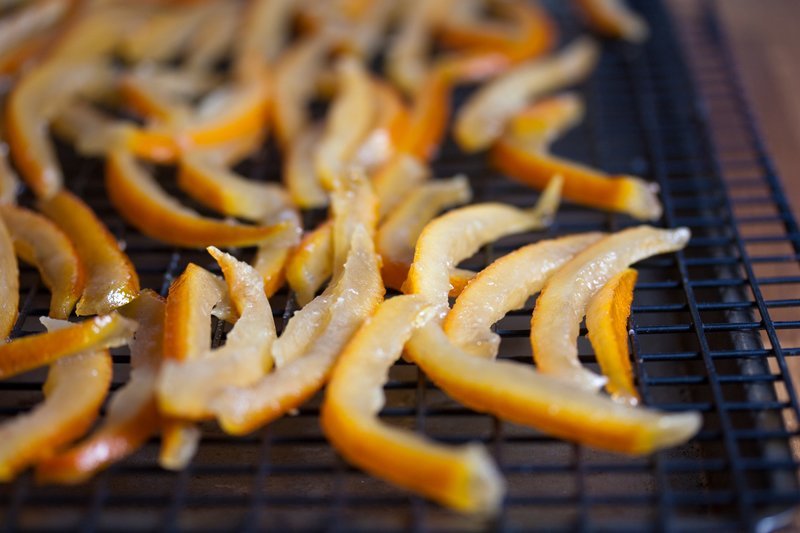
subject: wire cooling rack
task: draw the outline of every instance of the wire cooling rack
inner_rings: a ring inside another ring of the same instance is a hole
[[[640,174],[661,184],[665,226],[689,225],[694,237],[685,251],[641,263],[631,322],[631,336],[637,381],[646,405],[668,410],[700,410],[705,418],[701,433],[689,444],[642,458],[629,458],[577,446],[465,409],[446,397],[413,366],[401,362],[391,369],[384,419],[449,443],[482,441],[494,455],[510,486],[501,514],[487,521],[458,516],[347,466],[326,442],[318,425],[319,397],[292,415],[244,438],[229,438],[212,424],[204,426],[203,442],[193,463],[182,473],[165,472],[156,466],[158,441],[149,442],[140,452],[79,487],[38,487],[29,473],[0,488],[0,522],[9,530],[300,530],[607,530],[611,531],[770,530],[786,523],[800,496],[792,447],[798,446],[798,400],[787,368],[792,357],[799,355],[800,233],[754,124],[710,3],[693,0],[671,0],[669,12],[661,1],[643,0],[631,3],[647,17],[654,34],[645,46],[606,42],[598,72],[579,89],[587,103],[588,119],[555,146],[555,152],[616,172]],[[64,146],[59,150],[72,188],[88,201],[123,243],[147,286],[163,293],[190,260],[212,269],[214,263],[204,253],[174,248],[146,239],[119,219],[104,194],[101,162],[78,159]],[[434,165],[438,176],[464,172],[471,178],[477,201],[494,200],[532,206],[537,194],[496,174],[481,156],[466,156],[449,142]],[[618,230],[634,223],[628,218],[566,205],[548,231],[503,239],[466,263],[477,269],[514,248],[538,238],[590,230]],[[0,383],[0,415],[9,418],[40,401],[43,370]],[[22,302],[15,336],[40,330],[37,317],[46,313],[49,297],[33,269],[21,270]],[[530,362],[527,338],[531,305],[496,325],[503,338],[500,356]],[[238,169],[255,179],[279,180],[279,163],[274,149],[266,147]],[[551,1],[547,5],[557,16],[566,36],[576,35],[579,26],[563,2]],[[281,292],[271,301],[279,327],[294,310],[292,295]],[[115,387],[124,382],[129,368],[126,350],[114,352]],[[589,345],[583,336],[578,340],[582,362],[595,365]],[[163,172],[163,185],[179,196],[173,177]],[[468,92],[467,88],[456,93],[457,105]],[[320,213],[308,213],[307,223],[319,219]],[[225,334],[218,326],[215,343]]]

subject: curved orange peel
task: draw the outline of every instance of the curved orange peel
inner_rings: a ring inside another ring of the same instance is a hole
[[[598,45],[588,38],[579,38],[555,55],[522,63],[500,77],[486,84],[464,104],[457,114],[454,126],[454,135],[461,148],[469,152],[473,152],[486,148],[501,135],[509,119],[526,106],[531,100],[544,94],[581,81],[589,75],[597,62],[599,51]]]
[[[503,137],[492,146],[490,157],[492,164],[506,175],[531,187],[539,189],[546,184],[549,177],[556,173],[564,177],[564,198],[583,205],[627,214],[639,220],[657,220],[662,215],[662,207],[658,197],[658,185],[633,176],[623,175],[612,176],[580,164],[566,160],[537,149],[530,149],[508,137]]]
[[[448,447],[408,431],[381,423],[377,416],[384,403],[383,387],[390,367],[401,354],[403,346],[415,330],[426,321],[427,303],[422,295],[392,297],[381,305],[372,318],[357,332],[344,349],[330,378],[321,412],[321,423],[326,436],[341,455],[350,462],[379,477],[428,497],[444,505],[464,512],[489,513],[497,511],[503,498],[504,484],[501,476],[486,450],[481,445],[471,444],[460,447]]]
[[[36,474],[37,482],[74,485],[86,481],[94,474],[132,454],[159,430],[160,420],[155,399],[155,381],[161,359],[165,300],[150,290],[143,290],[137,299],[121,309],[121,313],[140,324],[130,345],[132,370],[129,381],[113,394],[109,402],[108,412],[99,427],[84,440],[42,461],[37,465]]]
[[[702,423],[702,416],[696,412],[669,414],[647,409],[628,406],[588,391],[565,386],[563,381],[537,373],[531,366],[506,360],[493,360],[476,357],[462,350],[450,341],[439,325],[430,323],[415,332],[407,346],[407,353],[434,383],[459,402],[477,411],[488,413],[518,424],[535,428],[554,436],[609,451],[634,455],[644,455],[660,449],[682,444],[696,434]]]
[[[125,318],[115,311],[107,315],[94,317],[79,323],[71,323],[66,327],[51,332],[34,334],[15,339],[0,346],[0,378],[8,378],[36,368],[50,364],[63,358],[89,351],[103,350],[110,347],[117,347],[128,343],[136,328],[136,323]]]
[[[459,262],[473,255],[482,246],[504,236],[545,227],[549,224],[558,206],[561,180],[557,177],[552,180],[534,208],[523,209],[500,203],[484,203],[458,208],[435,219],[426,226],[418,238],[414,257],[405,286],[405,292],[415,294],[425,294],[436,308],[439,318],[443,319],[449,309],[448,298],[450,287],[450,274]]]
[[[202,204],[223,215],[254,221],[262,221],[287,208],[290,204],[290,200],[285,190],[277,184],[248,180],[230,169],[222,162],[216,161],[213,156],[202,152],[187,152],[181,157],[178,173],[178,185],[187,194]]]
[[[76,251],[69,239],[56,225],[46,218],[30,210],[10,205],[0,206],[0,215],[8,228],[17,256],[26,262],[37,267],[44,283],[51,292],[50,316],[57,319],[66,319],[71,313],[83,290],[85,282],[84,270]]]
[[[83,350],[52,363],[44,387],[45,400],[30,411],[5,422],[0,428],[0,481],[10,481],[26,467],[52,455],[58,448],[71,442],[85,433],[92,425],[106,396],[112,378],[112,360],[107,349],[85,346]],[[57,335],[60,331],[52,331],[43,335]],[[47,322],[49,329],[55,321]]]
[[[86,273],[86,283],[81,297],[76,306],[75,313],[79,316],[98,314],[105,314],[133,300],[139,294],[139,279],[134,267],[113,236],[87,205],[72,193],[62,190],[50,199],[38,201],[37,207],[67,235],[75,248]]]
[[[323,186],[329,190],[335,189],[340,181],[345,179],[348,168],[359,148],[369,134],[378,110],[375,87],[369,74],[362,63],[353,57],[345,57],[336,64],[336,70],[338,83],[337,94],[328,113],[326,125],[315,154],[315,168]]]
[[[13,241],[5,222],[0,218],[0,340],[5,340],[11,332],[16,322],[18,316],[19,296],[19,271]]]
[[[180,246],[199,248],[212,245],[227,246],[243,246],[254,245],[279,233],[290,232],[287,223],[279,223],[272,226],[251,226],[204,217],[184,206],[165,192],[145,169],[138,165],[132,154],[122,149],[114,149],[109,156],[106,169],[106,185],[110,200],[121,215],[132,225],[145,234],[160,241]]]
[[[295,293],[295,298],[300,306],[304,306],[312,300],[321,286],[332,275],[333,255],[333,221],[329,220],[304,236],[288,261],[286,273],[287,281],[289,285]]]
[[[605,387],[614,399],[636,406],[641,399],[633,383],[633,374],[628,347],[628,330],[627,325],[630,314],[634,288],[638,274],[635,269],[627,269],[610,279],[588,303],[586,314],[586,324],[588,331],[588,336],[603,374],[609,379]]]
[[[431,176],[431,170],[424,162],[411,155],[404,153],[397,153],[375,173],[371,177],[372,186],[378,202],[379,218],[383,219],[401,203],[404,198]]]
[[[506,136],[513,138],[515,141],[533,149],[547,149],[554,140],[559,136],[582,120],[584,113],[584,105],[582,100],[576,93],[566,92],[535,102],[512,117],[509,121],[506,131]]]
[[[690,231],[686,228],[667,230],[654,228],[650,226],[638,226],[609,235],[582,251],[565,264],[552,276],[543,289],[534,309],[530,335],[534,358],[538,369],[578,388],[595,392],[606,383],[606,379],[583,367],[578,360],[577,339],[581,322],[591,298],[614,276],[636,262],[654,255],[681,250],[690,239]]]
[[[17,175],[10,166],[8,159],[8,149],[5,143],[0,142],[0,204],[15,204],[19,187],[19,179]]]
[[[223,271],[230,296],[239,316],[232,329],[227,335],[225,345],[183,361],[172,359],[165,360],[158,378],[159,411],[167,415],[189,420],[200,420],[212,415],[207,407],[220,391],[227,387],[245,387],[257,381],[272,368],[271,348],[276,336],[276,332],[271,309],[265,293],[262,279],[252,267],[211,246],[208,251],[216,259]]]
[[[550,240],[542,241],[522,247],[498,259],[476,275],[458,297],[443,323],[443,327],[449,338],[463,350],[474,355],[490,359],[496,357],[501,338],[489,328],[509,311],[522,308],[531,296],[539,292],[550,276],[576,254],[603,237],[601,233],[587,233]]]
[[[458,176],[448,180],[438,180],[426,183],[409,193],[403,200],[386,218],[381,224],[376,235],[376,247],[382,259],[382,275],[386,286],[398,290],[402,287],[413,259],[416,242],[424,227],[444,209],[469,202],[473,194],[466,176]]]
[[[322,129],[318,126],[311,125],[294,137],[294,141],[289,144],[283,169],[283,181],[293,202],[299,207],[305,209],[311,209],[324,207],[328,205],[329,199],[328,193],[322,185],[318,176],[314,163],[314,155],[322,135]]]
[[[592,29],[598,33],[605,36],[627,40],[637,44],[645,41],[649,34],[649,29],[645,20],[627,7],[623,0],[575,0],[576,5]]]
[[[292,0],[252,0],[241,14],[240,27],[236,37],[234,53],[234,71],[239,75],[247,75],[248,64],[253,57],[268,64],[274,64],[279,57],[290,35],[291,19],[296,9],[296,3]]]
[[[359,227],[354,230],[347,261],[342,272],[315,301],[326,302],[317,312],[325,317],[322,321],[311,315],[311,322],[317,321],[317,327],[312,327],[310,338],[296,339],[299,343],[283,354],[292,356],[287,360],[275,359],[277,369],[249,388],[226,388],[213,402],[212,409],[224,431],[236,435],[247,433],[278,418],[287,412],[298,407],[317,392],[327,379],[343,347],[366,319],[371,315],[383,299],[384,289],[380,279],[379,260],[374,251],[374,244],[366,229]],[[288,322],[298,321],[301,317],[299,313]],[[273,355],[277,355],[275,349],[282,336],[273,348]]]
[[[405,134],[408,121],[408,111],[400,96],[394,88],[381,81],[374,80],[377,108],[376,115],[370,131],[357,150],[353,158],[353,164],[362,167],[369,173],[388,161],[395,153]]]

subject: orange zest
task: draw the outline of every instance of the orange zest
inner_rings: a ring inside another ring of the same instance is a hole
[[[348,258],[341,275],[336,277],[323,294],[313,301],[325,303],[316,315],[301,312],[315,303],[310,304],[290,320],[289,325],[308,316],[314,326],[310,338],[295,338],[296,344],[285,350],[291,357],[288,361],[275,358],[277,370],[263,378],[250,388],[227,388],[212,402],[212,409],[224,431],[237,435],[247,433],[278,418],[287,412],[300,406],[320,389],[329,375],[341,350],[361,325],[375,310],[383,299],[384,289],[380,279],[379,262],[371,237],[362,226],[354,230]]]
[[[623,0],[575,0],[575,4],[591,28],[598,33],[605,36],[627,40],[636,43],[640,43],[646,40],[649,34],[649,29],[644,19],[628,8]]]
[[[550,435],[609,451],[637,455],[647,454],[660,449],[682,444],[698,432],[702,422],[701,414],[695,412],[669,414],[647,409],[628,406],[589,391],[567,387],[563,381],[539,374],[531,366],[506,360],[492,360],[474,356],[462,350],[450,341],[439,325],[430,323],[415,332],[407,346],[407,353],[434,383],[459,402],[479,412],[490,413],[505,420],[538,429]]]
[[[536,303],[531,324],[531,341],[534,359],[539,371],[556,377],[579,388],[594,392],[605,384],[606,379],[583,367],[578,358],[577,340],[581,320],[585,314],[589,301],[612,277],[628,268],[631,264],[654,255],[681,250],[690,239],[690,231],[686,228],[664,230],[646,226],[638,226],[609,235],[579,253],[555,272],[544,287]]]
[[[262,221],[287,208],[291,203],[285,190],[277,184],[249,180],[229,169],[228,166],[211,155],[200,152],[187,152],[181,158],[178,173],[178,184],[181,189],[197,201],[223,215],[255,221]]]
[[[597,233],[587,233],[550,240],[541,241],[518,249],[498,259],[475,276],[458,298],[443,322],[443,327],[450,340],[469,353],[486,358],[496,358],[501,338],[489,328],[510,311],[522,308],[531,296],[537,293],[554,272],[579,252],[600,239],[604,235]]]
[[[382,259],[382,274],[385,285],[400,291],[414,257],[414,251],[417,240],[426,225],[442,211],[447,208],[466,203],[471,199],[472,195],[467,178],[462,175],[448,180],[437,180],[422,185],[410,193],[403,200],[386,218],[381,224],[376,235],[376,247]]]
[[[500,77],[486,84],[472,96],[458,112],[454,126],[455,138],[463,150],[474,152],[486,148],[501,135],[509,119],[526,106],[532,100],[544,94],[578,82],[588,77],[595,65],[599,55],[599,47],[588,38],[580,38],[555,55],[522,63]]]
[[[109,198],[121,215],[144,234],[161,241],[180,246],[199,248],[212,245],[227,246],[243,246],[254,245],[278,233],[289,232],[288,224],[280,223],[270,226],[251,226],[204,217],[184,206],[165,192],[148,172],[137,163],[131,153],[121,149],[115,149],[109,156],[106,169],[106,182]]]
[[[496,512],[503,498],[504,483],[496,467],[485,449],[481,445],[471,444],[456,448],[436,443],[410,431],[382,424],[377,416],[384,403],[383,387],[390,367],[400,355],[404,345],[416,328],[425,322],[428,310],[425,298],[419,295],[394,297],[381,304],[374,316],[354,336],[344,349],[330,379],[321,413],[321,421],[324,432],[333,445],[348,461],[381,478],[424,495],[442,504],[464,512]]]
[[[472,256],[482,246],[504,236],[545,227],[549,224],[558,206],[561,183],[560,179],[554,178],[533,209],[523,209],[500,203],[482,203],[459,208],[449,212],[431,221],[424,229],[417,240],[414,258],[405,286],[405,292],[415,294],[425,294],[436,308],[442,320],[449,309],[448,298],[450,287],[450,274],[459,262]]]
[[[37,480],[44,483],[75,484],[83,482],[99,471],[132,454],[159,430],[160,420],[155,399],[155,380],[161,360],[165,301],[151,290],[143,290],[137,299],[121,309],[121,313],[139,323],[136,334],[131,344],[131,364],[132,368],[130,380],[112,396],[106,416],[100,426],[84,440],[44,460],[37,465],[36,476]]]
[[[115,311],[108,315],[91,318],[79,323],[75,323],[51,332],[34,334],[18,338],[0,346],[0,378],[8,378],[36,368],[50,364],[57,360],[84,352],[101,350],[126,344],[131,339],[136,328],[136,323],[125,318]]]
[[[271,346],[277,336],[270,306],[264,291],[262,279],[252,267],[210,246],[208,251],[218,262],[224,273],[231,299],[239,317],[226,337],[226,344],[219,348],[202,352],[187,360],[179,361],[172,358],[165,361],[158,379],[159,410],[164,414],[190,420],[200,420],[210,415],[208,405],[219,392],[227,387],[245,387],[255,382],[272,367]]]
[[[662,209],[658,196],[658,185],[637,177],[624,175],[611,176],[602,172],[574,162],[566,160],[537,149],[532,150],[508,137],[502,137],[492,148],[490,157],[493,165],[506,175],[531,187],[540,189],[546,184],[549,177],[556,173],[564,177],[564,198],[583,205],[627,214],[639,220],[655,220],[661,217]]]
[[[7,482],[26,467],[52,455],[56,450],[84,434],[92,425],[106,396],[112,378],[112,361],[108,350],[95,347],[87,349],[53,363],[43,388],[45,400],[30,411],[11,419],[0,426],[0,481]],[[66,326],[66,322],[53,326],[56,321],[51,321],[47,327]],[[57,335],[60,331],[52,331],[43,335]]]
[[[640,399],[633,382],[633,374],[628,347],[628,330],[627,325],[630,314],[634,288],[638,274],[635,269],[627,269],[612,278],[589,302],[586,313],[586,321],[588,336],[603,374],[609,379],[605,387],[614,399],[633,405],[637,405]]]
[[[84,271],[76,251],[69,239],[56,225],[46,218],[30,210],[10,205],[0,206],[0,213],[9,231],[17,256],[26,262],[37,267],[44,283],[51,292],[50,316],[59,319],[66,319],[71,313],[83,290],[85,282]]]
[[[114,237],[86,204],[70,192],[63,190],[50,199],[38,202],[38,208],[56,224],[69,238],[76,250],[86,273],[86,283],[81,298],[77,303],[75,311],[78,316],[97,314],[105,314],[133,300],[139,294],[139,281],[138,276],[128,257],[120,248]]]
[[[11,332],[17,320],[19,300],[19,271],[12,238],[4,221],[0,219],[0,339],[5,340]]]

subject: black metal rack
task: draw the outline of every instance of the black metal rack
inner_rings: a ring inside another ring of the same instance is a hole
[[[85,485],[70,488],[37,486],[29,473],[0,488],[0,520],[8,530],[84,529],[88,531],[138,529],[224,530],[232,529],[451,530],[743,530],[768,531],[786,523],[800,496],[793,448],[800,444],[798,400],[788,369],[790,358],[799,354],[800,233],[753,122],[710,2],[670,1],[671,13],[661,2],[641,0],[632,4],[647,17],[654,34],[644,47],[606,42],[599,70],[580,90],[587,101],[588,120],[556,145],[555,151],[613,172],[637,173],[660,183],[667,226],[689,225],[694,237],[685,251],[641,263],[631,325],[638,384],[646,404],[668,410],[698,409],[705,417],[702,431],[690,444],[646,457],[629,458],[584,448],[462,408],[439,391],[412,365],[398,363],[391,372],[384,415],[388,420],[447,442],[484,441],[508,479],[509,492],[501,514],[488,522],[459,516],[354,470],[341,461],[322,436],[317,420],[319,397],[289,416],[245,438],[231,438],[207,423],[200,451],[188,469],[176,475],[156,467],[157,440]],[[140,272],[143,285],[164,292],[189,261],[213,267],[205,253],[172,248],[143,237],[119,220],[104,194],[100,163],[80,160],[62,149],[70,187],[85,197],[120,239]],[[477,201],[490,199],[531,206],[537,194],[507,180],[488,167],[484,157],[465,156],[448,143],[434,165],[439,176],[463,171],[471,177]],[[546,236],[596,229],[615,230],[634,224],[627,218],[566,205]],[[43,371],[0,383],[0,414],[11,417],[39,401]],[[14,336],[39,330],[37,317],[46,313],[48,297],[33,269],[23,269],[20,318]],[[496,328],[503,336],[501,356],[530,362],[527,332],[531,306],[502,320]],[[263,150],[241,168],[255,179],[279,179],[275,151]],[[476,269],[511,249],[544,234],[527,234],[502,240],[467,263]],[[548,3],[568,36],[577,33],[577,23],[562,1]],[[280,324],[294,309],[290,296],[282,292],[271,301]],[[125,350],[115,353],[115,384],[125,381],[128,359]],[[594,365],[589,344],[579,339],[582,361]]]

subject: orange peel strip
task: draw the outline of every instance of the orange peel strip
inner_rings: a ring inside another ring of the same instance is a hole
[[[451,106],[452,75],[447,68],[435,68],[430,70],[418,91],[410,109],[406,134],[402,138],[396,149],[400,152],[411,154],[419,159],[427,161],[435,155],[446,132]]]
[[[169,125],[180,125],[187,121],[191,113],[190,106],[172,94],[164,90],[153,80],[154,74],[151,68],[138,68],[122,76],[119,82],[119,92],[124,104],[140,117]]]
[[[290,410],[300,406],[322,387],[333,367],[341,350],[361,325],[375,310],[383,299],[384,289],[380,279],[378,256],[374,253],[374,244],[366,229],[358,226],[353,234],[349,255],[341,276],[335,279],[321,296],[314,300],[328,302],[320,311],[326,318],[320,326],[312,329],[313,333],[310,339],[301,339],[302,348],[293,359],[281,361],[276,357],[277,371],[267,375],[250,388],[227,388],[213,401],[212,408],[223,430],[230,434],[238,435],[247,433],[278,418]],[[299,312],[288,324],[300,319]]]
[[[627,40],[634,43],[643,43],[649,35],[649,28],[644,19],[629,9],[623,0],[575,0],[575,4],[590,26],[594,31],[602,35]]]
[[[639,226],[610,235],[582,251],[561,267],[548,281],[537,300],[531,323],[531,341],[534,359],[539,370],[582,389],[594,392],[605,384],[606,379],[583,367],[578,360],[577,340],[581,321],[592,297],[614,276],[636,262],[654,255],[681,250],[690,239],[690,232],[686,227],[670,230],[657,229],[650,226]]]
[[[522,110],[509,120],[506,135],[532,149],[546,149],[559,136],[582,120],[584,113],[584,105],[582,100],[577,94],[568,92],[543,99],[534,103],[527,108]]]
[[[353,233],[357,227],[363,227],[372,238],[375,234],[378,220],[378,201],[368,180],[362,173],[355,171],[340,182],[340,187],[331,193],[331,209],[333,221],[333,259],[332,274],[335,278],[341,273],[350,250]]]
[[[218,2],[211,6],[195,32],[191,35],[187,48],[185,66],[191,70],[212,71],[229,50],[233,44],[239,25],[242,14],[239,4],[226,2]]]
[[[50,316],[57,319],[66,319],[71,313],[83,290],[85,282],[84,270],[76,251],[69,239],[56,225],[46,218],[30,210],[10,205],[0,206],[0,213],[12,239],[17,256],[26,262],[37,267],[44,283],[51,292]]]
[[[86,284],[81,298],[77,303],[75,311],[78,316],[97,314],[105,314],[133,300],[139,294],[139,281],[138,276],[128,257],[120,248],[114,237],[86,204],[70,192],[63,190],[50,199],[38,202],[38,208],[60,228],[69,238],[77,252],[81,263],[86,271]]]
[[[628,347],[628,330],[627,325],[630,314],[634,288],[638,274],[635,269],[627,269],[612,278],[589,302],[586,313],[586,323],[588,331],[588,337],[594,349],[596,358],[604,375],[609,379],[605,387],[614,399],[632,405],[638,405],[640,398],[633,382],[633,374]]]
[[[202,204],[223,215],[254,221],[262,221],[287,208],[290,204],[290,200],[285,190],[277,184],[250,180],[229,169],[227,165],[219,161],[212,155],[201,152],[187,152],[181,158],[178,173],[178,185],[187,194]]]
[[[239,316],[232,329],[227,335],[225,345],[180,362],[173,359],[165,360],[158,381],[159,410],[168,416],[191,420],[201,420],[211,415],[208,405],[219,392],[227,387],[245,387],[257,381],[272,367],[271,347],[276,337],[276,332],[271,309],[265,293],[262,279],[252,267],[211,246],[208,251],[216,259],[223,271],[231,298]]]
[[[394,88],[381,81],[374,80],[377,103],[377,109],[374,123],[370,132],[359,147],[353,158],[353,164],[364,168],[370,173],[385,163],[392,157],[406,132],[408,120],[408,111],[400,96]]]
[[[384,403],[383,387],[390,367],[401,354],[403,346],[413,333],[426,319],[427,303],[422,295],[396,297],[384,302],[369,321],[354,336],[343,351],[329,381],[321,414],[322,430],[336,449],[350,462],[379,477],[428,497],[446,506],[465,512],[490,513],[498,510],[504,493],[504,481],[484,447],[474,444],[458,447],[445,446],[408,431],[381,423],[377,416]]]
[[[424,227],[444,209],[469,202],[472,196],[469,182],[465,176],[458,176],[448,180],[437,180],[424,184],[413,191],[388,215],[379,228],[376,237],[376,247],[382,259],[382,275],[386,286],[399,290],[404,282],[413,259],[416,242]]]
[[[191,262],[170,287],[165,309],[163,348],[164,360],[189,361],[211,350],[210,331],[210,318],[213,310],[223,299],[226,289],[223,281],[206,270]],[[159,464],[164,468],[171,470],[179,470],[185,468],[196,452],[201,436],[200,430],[193,422],[164,416],[162,423],[162,441],[159,457]]]
[[[272,241],[265,241],[259,244],[252,266],[262,278],[265,293],[269,298],[282,287],[286,280],[289,261],[295,249],[296,244],[287,242],[281,237]],[[302,231],[299,213],[293,210],[288,210],[279,215],[293,227],[296,235],[301,235]]]
[[[0,378],[8,378],[36,368],[50,364],[58,360],[84,352],[101,350],[126,344],[130,341],[136,328],[136,323],[125,318],[115,311],[110,314],[91,318],[79,323],[70,324],[65,328],[45,333],[34,334],[18,338],[0,346]]]
[[[560,179],[554,178],[533,209],[523,209],[500,203],[475,204],[453,210],[431,221],[424,229],[418,238],[413,263],[409,271],[405,293],[425,294],[436,308],[442,320],[449,309],[448,294],[450,287],[450,274],[459,262],[473,255],[482,246],[504,236],[545,227],[549,224],[558,206],[561,183]]]
[[[152,13],[145,22],[136,28],[122,41],[121,52],[124,57],[132,62],[137,63],[145,61],[164,61],[174,58],[187,46],[192,36],[196,31],[213,6],[214,2],[205,2],[189,6],[173,6]]]
[[[317,126],[310,126],[297,135],[294,142],[290,143],[283,170],[283,181],[293,202],[299,207],[305,209],[321,208],[327,206],[329,202],[328,194],[321,184],[314,165],[314,154],[322,134],[322,129]]]
[[[397,3],[393,0],[373,0],[366,3],[364,10],[353,24],[343,30],[344,51],[354,54],[368,62],[372,59],[381,46],[389,25],[397,8]]]
[[[91,92],[111,85],[107,65],[99,60],[85,63],[54,62],[43,65],[27,73],[15,86],[8,100],[6,116],[7,133],[12,159],[23,178],[38,197],[50,197],[63,187],[63,175],[48,134],[49,123],[65,106],[79,94],[86,91]]]
[[[19,415],[0,426],[0,481],[7,482],[26,467],[52,455],[58,448],[71,442],[85,433],[92,425],[106,396],[112,378],[112,362],[108,349],[88,348],[85,350],[53,363],[43,388],[46,399],[29,412]],[[52,331],[43,335],[57,335],[60,331]],[[42,320],[52,328],[54,321]]]
[[[564,198],[579,204],[606,210],[625,213],[639,220],[657,220],[662,215],[662,207],[658,197],[658,185],[634,176],[622,175],[611,176],[595,169],[557,157],[536,149],[530,149],[508,137],[503,137],[492,146],[490,157],[492,164],[502,172],[512,178],[534,188],[539,189],[546,184],[549,177],[556,173],[564,177]]]
[[[69,13],[70,2],[58,0],[48,0],[30,3],[6,17],[0,22],[0,74],[13,74],[33,56],[43,51],[52,40],[53,26],[65,17]]]
[[[59,112],[52,125],[54,132],[63,139],[72,143],[74,149],[82,155],[93,157],[104,156],[113,146],[122,141],[127,134],[129,126],[125,123],[114,119],[91,104],[83,101],[77,101]]]
[[[0,340],[5,340],[11,332],[17,320],[19,300],[19,271],[12,238],[4,221],[0,218]]]
[[[326,34],[320,33],[304,39],[283,54],[275,69],[275,78],[273,108],[276,132],[281,145],[285,148],[291,147],[298,136],[308,131],[310,119],[307,107],[314,94],[315,88],[315,81],[319,76],[330,47],[330,40]]]
[[[528,102],[546,93],[583,80],[590,74],[596,63],[599,55],[599,47],[589,38],[579,38],[555,55],[522,63],[504,75],[486,84],[466,102],[457,114],[454,126],[454,135],[461,148],[469,152],[473,152],[486,148],[501,135],[509,119],[526,106]]]
[[[475,277],[456,300],[442,325],[448,337],[465,351],[478,356],[490,359],[496,357],[501,338],[489,328],[509,311],[522,308],[531,296],[539,292],[550,276],[576,254],[603,237],[601,233],[587,233],[550,240],[541,241],[518,249],[496,260]]]
[[[236,39],[236,45],[234,53],[235,64],[234,68],[237,73],[241,73],[248,68],[249,61],[254,57],[269,64],[275,63],[289,38],[289,30],[291,26],[291,21],[296,9],[296,2],[292,0],[252,0],[243,12],[241,19],[241,27]]]
[[[36,474],[37,481],[45,483],[76,484],[83,482],[99,471],[132,454],[159,430],[160,420],[155,399],[155,380],[161,360],[164,316],[164,299],[149,290],[143,290],[137,299],[120,310],[126,316],[137,321],[139,326],[130,347],[132,368],[130,380],[111,397],[106,417],[98,428],[84,440],[44,460],[37,465]]]
[[[8,146],[4,143],[0,142],[0,204],[12,204],[16,203],[17,195],[19,188],[19,179],[16,173],[12,170],[8,160]]]
[[[539,56],[549,51],[557,41],[558,36],[555,23],[543,8],[536,2],[502,2],[497,5],[503,18],[512,23],[509,29],[509,24],[485,23],[474,24],[461,22],[457,19],[443,18],[443,23],[439,27],[440,32],[439,40],[447,46],[465,48],[472,53],[489,51],[501,54],[513,62]]]
[[[337,95],[328,114],[326,125],[315,156],[315,168],[323,186],[329,190],[335,189],[338,183],[346,177],[347,167],[355,156],[359,148],[369,134],[378,111],[375,87],[369,74],[362,63],[353,57],[345,57],[336,64],[336,69],[338,84]]]
[[[294,252],[289,259],[286,272],[287,281],[294,292],[297,301],[300,306],[304,306],[313,299],[319,288],[332,275],[333,255],[333,221],[329,220],[304,236]]]
[[[380,168],[371,178],[373,189],[379,205],[379,218],[383,219],[399,205],[405,197],[431,176],[431,170],[424,162],[408,154],[398,153]]]
[[[459,402],[479,412],[490,413],[505,420],[535,428],[557,437],[609,451],[637,455],[647,454],[660,449],[683,444],[699,430],[703,418],[696,412],[668,414],[648,409],[631,407],[588,391],[575,388],[566,388],[563,381],[537,373],[531,366],[504,360],[491,360],[473,356],[452,343],[438,325],[430,323],[415,332],[407,346],[407,353],[434,383]]]
[[[200,248],[213,245],[226,246],[243,246],[254,245],[271,237],[278,233],[289,232],[289,224],[281,223],[270,226],[251,226],[204,217],[184,206],[165,192],[145,169],[138,165],[132,154],[123,149],[115,149],[110,153],[106,170],[106,184],[110,200],[122,216],[142,233],[160,241],[180,246]]]

